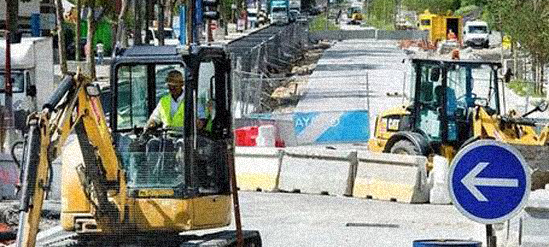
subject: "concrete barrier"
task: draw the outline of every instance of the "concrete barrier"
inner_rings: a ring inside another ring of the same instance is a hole
[[[422,40],[427,39],[428,35],[428,31],[414,30],[377,30],[372,29],[368,30],[337,30],[323,31],[313,32],[309,34],[309,39],[313,41],[322,40],[338,40],[361,39],[367,39],[390,40]]]
[[[428,160],[422,156],[414,156],[366,152],[368,151],[314,149],[308,148],[291,148],[281,149],[266,147],[236,147],[235,159],[237,180],[239,188],[243,190],[262,190],[350,196],[383,200],[389,200],[408,203],[424,203],[429,201],[429,187],[427,183],[426,165]]]
[[[521,246],[536,247],[549,246],[549,228],[545,227],[549,224],[549,191],[546,186],[546,189],[541,189],[531,192],[521,220],[521,227],[519,227],[519,240],[516,246],[520,245]],[[514,246],[511,242],[509,246]]]
[[[285,149],[285,155],[281,167],[279,189],[283,191],[294,192],[298,191],[302,193],[340,195],[346,195],[348,191],[349,173],[350,169],[349,156],[349,151],[323,150],[309,150],[297,148]]]
[[[429,190],[427,184],[426,166],[427,160],[425,157],[380,153],[360,152],[358,158],[359,162],[352,196],[357,197],[396,201],[410,203],[423,203],[428,202],[429,196]]]
[[[272,147],[235,147],[235,167],[238,187],[242,190],[256,190],[260,189],[266,191],[271,191],[275,189],[277,177],[279,173],[279,149]]]

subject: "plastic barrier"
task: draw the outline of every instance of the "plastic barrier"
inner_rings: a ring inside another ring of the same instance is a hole
[[[235,147],[235,167],[238,187],[242,190],[257,190],[259,189],[267,191],[271,191],[275,189],[276,185],[276,180],[279,170],[279,161],[277,158],[279,155],[279,149],[272,147],[266,147],[262,148],[258,147]]]
[[[393,154],[381,153],[361,152],[358,157],[359,163],[357,170],[356,178],[354,182],[353,196],[358,197],[412,203],[423,203],[428,202],[429,190],[427,183],[426,167],[427,159],[422,156],[414,156]]]
[[[256,146],[256,140],[258,133],[259,129],[258,126],[247,126],[249,127],[244,127],[236,129],[235,130],[235,145],[238,146]]]
[[[274,147],[275,145],[275,126],[273,125],[263,125],[258,128],[258,134],[256,140],[256,146],[265,147]]]
[[[442,156],[436,155],[433,159],[434,166],[432,171],[431,171],[429,180],[432,180],[432,187],[430,191],[430,200],[429,200],[431,204],[450,204],[451,201],[448,189],[447,179],[449,170],[449,166],[448,162],[446,158]]]

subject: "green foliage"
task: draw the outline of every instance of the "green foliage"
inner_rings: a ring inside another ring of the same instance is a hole
[[[448,11],[454,11],[458,9],[461,5],[461,0],[403,0],[403,5],[405,6],[410,10],[416,11],[420,13],[427,9],[432,13],[439,14],[444,14]]]
[[[461,7],[473,5],[478,6],[483,6],[487,4],[489,0],[461,0]]]
[[[535,90],[535,83],[530,81],[520,80],[513,80],[507,84],[507,87],[511,89],[514,93],[520,96],[528,96],[537,98],[541,98],[545,97],[545,94],[541,92],[537,92],[537,90]]]
[[[395,26],[393,22],[388,22],[374,18],[370,18],[367,23],[363,24],[363,26],[372,26],[378,29],[383,30],[394,30],[395,28]]]
[[[468,5],[463,7],[462,7],[455,11],[454,13],[457,15],[464,16],[475,15],[475,17],[478,17],[480,14],[482,10],[479,6],[473,5]]]
[[[490,0],[487,6],[487,18],[494,28],[501,30],[506,34],[512,37],[536,59],[542,63],[549,63],[549,1],[529,0]]]
[[[326,27],[326,16],[324,15],[316,15],[309,23],[309,31],[312,32],[324,31]],[[339,30],[340,28],[338,26],[331,22],[328,22],[328,30]]]
[[[395,0],[370,0],[370,3],[366,12],[369,12],[369,17],[368,24],[381,28],[389,26],[394,26],[395,6]]]

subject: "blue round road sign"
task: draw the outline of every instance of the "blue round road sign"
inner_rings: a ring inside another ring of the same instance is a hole
[[[501,222],[511,218],[522,209],[528,197],[530,189],[530,175],[529,170],[523,157],[516,149],[509,145],[494,141],[481,140],[473,143],[460,150],[452,162],[448,179],[449,190],[452,201],[459,211],[469,218],[480,223],[489,224]]]

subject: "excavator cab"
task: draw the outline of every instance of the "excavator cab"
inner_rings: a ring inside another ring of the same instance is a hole
[[[110,123],[119,157],[126,172],[129,194],[138,198],[144,196],[179,197],[212,194],[227,194],[229,190],[225,166],[227,162],[225,154],[230,131],[229,81],[228,66],[226,59],[212,49],[181,57],[174,47],[140,47],[125,51],[113,64],[111,88],[113,92],[112,109],[118,110],[111,113]],[[184,123],[184,127],[150,130],[144,133],[147,121],[161,98],[169,92],[166,83],[167,74],[174,70],[184,74]],[[206,130],[204,122],[210,125]]]

